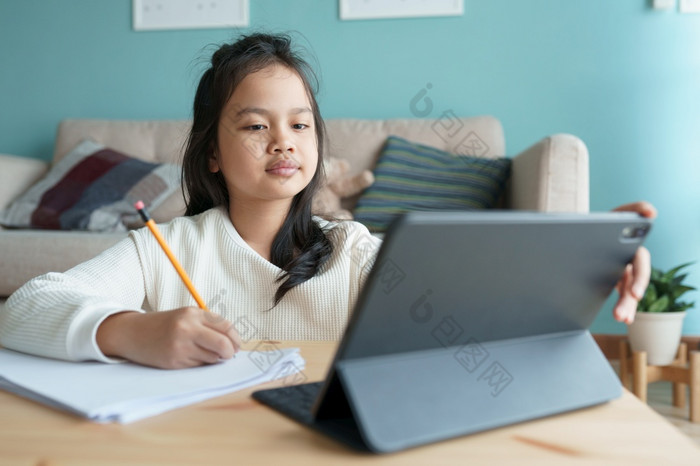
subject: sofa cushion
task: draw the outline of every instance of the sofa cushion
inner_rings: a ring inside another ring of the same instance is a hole
[[[43,176],[45,175],[49,167],[48,163],[38,160],[25,157],[21,157],[4,154],[0,154],[0,190],[0,211],[10,205],[12,201],[18,197]]]
[[[145,121],[127,120],[68,119],[63,121],[59,124],[54,151],[53,163],[57,163],[69,153],[83,140],[89,139],[115,150],[125,153],[149,162],[160,163],[173,163],[180,164],[187,138],[191,125],[190,120],[149,120]]]
[[[466,210],[490,208],[495,206],[501,195],[510,173],[511,160],[506,158],[486,158],[452,154],[435,148],[411,142],[392,135],[387,139],[374,172],[376,182],[366,190],[360,198],[354,212],[355,220],[365,224],[372,232],[383,232],[397,215],[412,210]]]
[[[7,227],[72,230],[109,231],[126,231],[126,225],[134,223],[139,216],[132,206],[136,200],[141,200],[153,210],[180,188],[180,168],[173,164],[150,163],[113,150],[90,140],[84,140],[67,155],[52,167],[48,174],[0,214],[0,223]]]

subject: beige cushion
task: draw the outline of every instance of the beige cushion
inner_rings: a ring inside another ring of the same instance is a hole
[[[150,162],[169,163],[181,163],[181,158],[191,122],[182,120],[144,121],[112,120],[65,120],[60,123],[54,152],[54,163],[59,161],[84,139],[88,138],[113,149]]]

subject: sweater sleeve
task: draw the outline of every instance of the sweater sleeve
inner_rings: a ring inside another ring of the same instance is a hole
[[[0,309],[0,345],[15,350],[41,356],[77,361],[94,359],[106,362],[117,362],[102,353],[96,343],[97,327],[109,316],[123,311],[130,310],[141,312],[145,293],[143,274],[138,252],[133,239],[129,237],[94,258],[75,267],[64,273],[49,273],[32,279],[10,296],[4,309]]]
[[[349,231],[346,248],[349,249],[352,264],[356,267],[357,283],[358,292],[363,286],[375,262],[377,254],[382,243],[381,239],[371,234],[365,226],[357,222],[350,222]]]
[[[382,242],[379,238],[368,234],[361,242],[366,246],[362,251],[358,260],[361,265],[360,270],[360,288],[363,287],[371,270],[375,264],[376,258]]]

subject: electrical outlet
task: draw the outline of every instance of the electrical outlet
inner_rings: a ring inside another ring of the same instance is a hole
[[[680,13],[700,13],[700,0],[680,0]]]
[[[248,0],[132,0],[133,30],[193,29],[198,28],[220,28],[240,26],[248,26]]]

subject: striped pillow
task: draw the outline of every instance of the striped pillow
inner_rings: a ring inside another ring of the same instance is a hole
[[[374,171],[375,181],[361,196],[354,211],[354,219],[364,224],[373,232],[384,232],[395,217],[405,212],[415,210],[467,210],[493,208],[501,195],[510,173],[511,161],[506,158],[491,159],[451,154],[444,151],[411,142],[391,135],[387,140]]]
[[[86,139],[55,165],[44,178],[34,185],[0,214],[0,224],[6,227],[63,230],[126,231],[126,225],[136,223],[139,215],[133,208],[134,201],[141,200],[153,210],[180,187],[180,168],[176,165],[151,163],[122,154]]]

